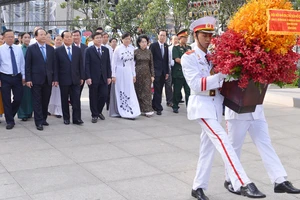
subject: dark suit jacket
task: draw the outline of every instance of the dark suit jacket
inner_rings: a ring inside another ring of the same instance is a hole
[[[106,84],[107,82],[107,78],[111,78],[111,67],[110,60],[109,51],[106,47],[102,46],[101,45],[101,49],[102,53],[101,58],[96,49],[94,45],[92,46],[87,48],[85,52],[85,67],[86,79],[92,79],[92,84],[97,84],[101,83],[101,77]]]
[[[155,76],[159,76],[169,74],[169,60],[168,49],[168,45],[166,44],[164,44],[164,57],[162,57],[161,50],[161,49],[158,42],[154,42],[156,43],[152,43],[149,48],[151,50],[153,57],[154,68],[155,72]]]
[[[70,60],[64,45],[61,46],[55,49],[56,63],[58,73],[58,77],[59,85],[80,85],[80,79],[84,80],[85,72],[84,74],[83,61],[81,51],[79,47],[73,46],[72,47],[72,61],[70,61]]]
[[[55,58],[54,48],[49,45],[46,44],[46,54],[47,58],[45,62],[41,51],[37,43],[30,45],[27,50],[25,58],[25,78],[26,82],[30,81],[34,84],[44,84],[47,77],[48,84],[51,85],[53,81],[58,81],[57,71],[56,67]]]
[[[85,50],[88,46],[82,43],[80,44],[80,48],[82,55],[83,60],[84,60],[85,52]],[[73,42],[73,45],[71,46],[76,46]]]

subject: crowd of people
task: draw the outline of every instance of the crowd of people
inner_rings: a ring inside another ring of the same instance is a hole
[[[84,123],[81,117],[81,95],[85,82],[89,89],[89,101],[92,123],[96,123],[98,119],[105,120],[103,113],[105,103],[110,117],[120,117],[130,119],[134,119],[141,115],[149,117],[156,113],[161,116],[163,110],[162,101],[162,93],[165,86],[167,106],[172,107],[174,113],[178,113],[179,105],[182,100],[181,87],[185,89],[186,105],[189,97],[189,89],[184,79],[180,63],[181,56],[190,48],[186,43],[188,35],[185,29],[172,37],[172,45],[167,45],[166,40],[167,32],[163,30],[159,31],[158,41],[151,44],[147,35],[140,35],[137,39],[136,44],[132,44],[132,39],[130,33],[123,33],[119,46],[117,38],[109,38],[109,34],[99,26],[91,36],[91,40],[87,40],[86,44],[82,43],[81,32],[77,30],[71,31],[66,30],[52,40],[51,35],[41,27],[35,27],[32,38],[30,33],[20,33],[17,39],[13,30],[7,29],[0,35],[0,79],[1,83],[0,114],[4,114],[6,125],[6,129],[11,130],[15,125],[15,115],[24,122],[33,117],[37,129],[42,130],[49,125],[47,121],[48,114],[63,119],[63,123],[69,125],[72,118],[72,123],[80,125]],[[72,108],[72,115],[70,115],[70,104]],[[150,87],[154,88],[153,95]]]
[[[205,17],[194,21],[190,27],[195,40],[193,47],[187,45],[188,30],[184,29],[178,32],[176,36],[172,36],[172,45],[166,45],[167,34],[165,30],[159,30],[158,41],[149,45],[149,38],[145,35],[140,35],[137,40],[135,49],[130,34],[126,33],[121,36],[121,44],[117,45],[118,41],[114,38],[109,39],[109,35],[99,28],[94,32],[88,44],[81,44],[81,32],[77,30],[71,32],[67,30],[56,36],[52,47],[51,38],[43,28],[38,27],[33,31],[35,37],[31,39],[29,32],[20,34],[21,45],[16,45],[13,30],[6,30],[0,37],[0,75],[1,91],[0,114],[5,113],[6,129],[12,129],[15,124],[14,116],[18,113],[18,117],[24,121],[33,116],[37,130],[43,130],[44,126],[48,126],[47,117],[49,113],[63,119],[64,124],[69,125],[71,116],[68,108],[72,105],[72,124],[82,125],[80,98],[84,84],[88,84],[89,92],[89,102],[92,123],[97,123],[98,119],[105,120],[103,113],[105,103],[110,117],[120,117],[128,119],[134,119],[140,115],[150,117],[155,113],[161,116],[163,111],[162,100],[163,86],[165,89],[167,106],[172,107],[174,113],[178,113],[183,96],[181,90],[184,89],[187,108],[187,116],[189,120],[196,120],[202,129],[198,163],[195,178],[193,183],[191,195],[199,200],[209,200],[203,191],[207,189],[215,151],[220,153],[226,170],[224,186],[229,192],[251,198],[262,198],[266,197],[248,177],[240,161],[241,147],[248,131],[259,152],[274,188],[274,193],[288,193],[299,194],[300,190],[292,185],[287,179],[287,174],[272,145],[262,105],[257,106],[255,112],[251,113],[239,114],[226,107],[225,112],[225,118],[227,122],[227,132],[221,125],[223,106],[223,97],[219,91],[227,75],[214,72],[212,63],[206,58],[209,53],[208,48],[215,30],[216,20],[212,17]],[[154,93],[152,98],[151,86],[153,83]]]

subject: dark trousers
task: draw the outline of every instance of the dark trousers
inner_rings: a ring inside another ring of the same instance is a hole
[[[183,86],[184,89],[185,95],[186,106],[187,105],[189,96],[190,96],[190,89],[186,82],[185,78],[173,78],[173,90],[174,88],[173,95],[173,107],[174,109],[178,109],[179,107],[178,108],[179,103],[182,98],[181,90]]]
[[[106,103],[106,109],[109,110],[110,100],[111,86],[111,84],[109,84],[108,87],[108,95]]]
[[[166,80],[165,81],[165,91],[166,99],[167,103],[172,103],[173,99],[173,95],[172,84],[172,77],[170,72],[168,79]]]
[[[83,83],[80,87],[80,96],[81,96],[83,88],[84,88],[85,82],[84,80]]]
[[[45,83],[40,85],[38,84],[33,84],[31,91],[32,91],[33,106],[34,114],[35,125],[40,125],[45,121],[46,121],[48,114],[48,107],[51,94],[52,86],[47,84],[47,81],[45,81]]]
[[[3,105],[4,107],[4,112],[7,125],[8,124],[15,124],[14,117],[16,114],[20,106],[23,94],[22,76],[23,75],[19,74],[15,76],[7,75],[2,73],[0,74],[1,78],[1,83],[2,87],[1,88]],[[13,95],[13,101],[11,101],[11,91]]]
[[[98,117],[100,113],[102,113],[103,108],[107,100],[108,96],[108,86],[106,83],[103,83],[99,84],[93,84],[89,85],[89,91],[90,109],[92,114],[90,115],[93,117]]]
[[[80,93],[80,89],[81,91],[80,85],[72,85],[66,86],[60,85],[61,101],[63,115],[63,119],[66,120],[70,120],[69,102],[68,101],[70,96],[70,100],[72,103],[72,118],[73,122],[76,121],[81,120],[81,110]]]
[[[162,111],[163,109],[162,104],[161,106],[162,98],[162,91],[165,81],[165,75],[160,75],[162,76],[155,76],[154,82],[153,83],[154,89],[154,93],[152,101],[152,106],[155,111]]]

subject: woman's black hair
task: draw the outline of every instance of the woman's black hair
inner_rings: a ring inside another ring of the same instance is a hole
[[[136,43],[138,48],[140,49],[141,48],[139,44],[142,40],[142,39],[146,39],[146,40],[148,44],[149,40],[148,36],[143,34],[142,36],[141,34],[138,38]]]

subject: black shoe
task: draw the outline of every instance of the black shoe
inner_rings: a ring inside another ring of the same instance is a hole
[[[250,183],[245,186],[241,186],[241,187],[240,191],[242,196],[246,196],[250,198],[265,198],[266,196],[266,195],[259,191],[257,187],[256,187],[254,183]]]
[[[49,123],[46,121],[45,120],[42,124],[42,125],[47,126],[49,126]]]
[[[50,112],[46,112],[48,113],[46,114],[50,116],[52,114]]]
[[[192,190],[191,195],[192,196],[196,198],[198,199],[196,200],[209,200],[209,199],[204,193],[202,188],[198,188],[197,190]]]
[[[234,189],[230,181],[229,182],[227,181],[224,182],[224,187],[230,192],[238,195],[242,195],[241,194],[240,190],[236,191]]]
[[[179,113],[178,108],[173,108],[173,112],[175,113]]]
[[[84,123],[82,120],[77,120],[72,122],[74,123],[72,124],[80,125]]]
[[[105,118],[103,114],[101,113],[100,112],[99,117],[101,120],[105,120]]]
[[[279,184],[275,183],[274,190],[275,193],[284,193],[299,194],[300,192],[300,190],[294,187],[291,182],[287,181],[283,181],[285,182]]]
[[[157,115],[162,115],[162,111],[157,111]]]
[[[22,121],[27,121],[29,119],[27,118],[22,118]]]
[[[15,124],[7,124],[6,127],[7,130],[9,130],[13,129],[14,125]]]
[[[168,108],[169,107],[172,107],[173,105],[173,103],[167,103]]]
[[[64,120],[64,124],[67,125],[69,125],[70,124],[70,120]]]
[[[61,118],[63,116],[61,115],[56,115],[56,118]]]
[[[92,117],[92,123],[97,123],[98,119],[97,117]]]
[[[43,125],[41,123],[40,125],[36,125],[37,130],[38,130],[42,131],[43,129]]]
[[[182,100],[180,100],[179,103],[184,103],[184,101]]]

